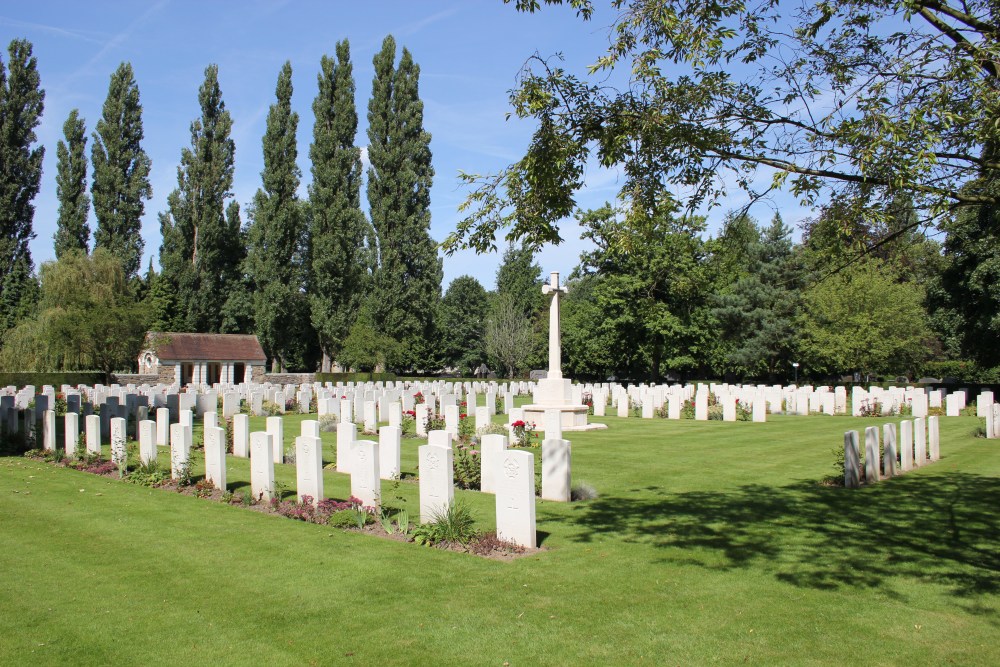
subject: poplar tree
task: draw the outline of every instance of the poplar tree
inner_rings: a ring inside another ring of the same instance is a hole
[[[160,250],[160,261],[164,277],[175,290],[185,330],[218,333],[223,320],[223,310],[229,289],[237,280],[242,253],[238,215],[235,224],[227,218],[226,199],[232,197],[235,145],[231,138],[232,120],[223,100],[215,64],[205,69],[205,79],[199,90],[201,117],[191,123],[191,147],[183,149],[178,174],[178,186],[168,197],[169,210],[160,215],[163,244]]]
[[[276,87],[276,103],[270,106],[263,143],[264,169],[262,173],[262,187],[255,195],[251,209],[252,223],[249,230],[247,271],[255,285],[253,304],[256,332],[264,349],[280,368],[300,360],[303,329],[309,321],[308,301],[305,296],[305,275],[303,261],[306,239],[303,206],[296,195],[301,173],[297,165],[296,133],[299,115],[291,110],[292,72],[290,63],[286,62],[279,75]]]
[[[144,212],[145,200],[152,198],[152,190],[149,180],[151,161],[141,146],[143,131],[139,93],[131,64],[123,62],[112,75],[102,115],[93,134],[91,158],[93,165],[93,183],[91,192],[97,225],[94,235],[94,246],[105,248],[121,261],[127,279],[136,276],[140,266],[144,245],[141,235],[141,219]]]
[[[377,238],[378,257],[371,297],[375,324],[381,333],[401,343],[399,366],[407,369],[430,368],[436,365],[435,319],[441,291],[442,265],[430,234],[430,188],[433,176],[429,134],[423,128],[423,106],[418,93],[419,68],[404,47],[398,67],[394,67],[396,41],[388,35],[373,61],[375,74],[368,112],[369,159],[371,163],[367,190],[373,227]]]
[[[7,68],[0,60],[0,334],[5,334],[30,308],[38,289],[32,274],[33,267],[28,243],[34,236],[33,228],[34,200],[39,188],[44,150],[41,146],[33,147],[36,141],[35,129],[39,124],[44,104],[44,92],[41,88],[36,59],[32,56],[32,46],[27,40],[13,40],[9,43]]]
[[[56,258],[60,260],[67,251],[76,250],[87,252],[90,233],[87,221],[89,212],[90,200],[87,189],[86,130],[84,120],[79,117],[78,109],[72,109],[63,127],[65,142],[60,140],[57,145],[57,196],[59,203],[57,231],[54,237]]]
[[[318,93],[313,103],[315,122],[310,154],[313,180],[309,189],[311,218],[310,297],[312,324],[316,330],[323,355],[322,372],[329,372],[331,359],[336,357],[355,320],[367,286],[369,263],[365,243],[370,227],[360,207],[361,164],[359,148],[355,146],[358,119],[355,104],[355,87],[348,40],[336,44],[337,60],[323,55],[318,82]]]

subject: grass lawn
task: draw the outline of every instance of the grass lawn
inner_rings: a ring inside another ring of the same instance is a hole
[[[0,458],[0,663],[15,665],[68,664],[276,664],[591,665],[817,664],[1000,665],[1000,443],[972,438],[976,418],[941,418],[942,461],[877,486],[851,491],[818,483],[833,470],[831,449],[842,446],[843,431],[888,420],[775,416],[766,424],[600,418],[607,431],[572,434],[574,479],[591,483],[601,493],[597,500],[568,504],[537,502],[538,528],[545,551],[509,563],[359,535],[102,478],[20,458]],[[417,485],[383,483],[383,498],[417,513]],[[493,528],[493,496],[457,491],[473,508],[483,528]],[[248,484],[248,461],[228,458],[230,489]],[[346,499],[350,479],[327,470],[326,495]],[[417,439],[403,439],[403,471],[416,472]],[[294,467],[279,465],[276,478],[294,490]],[[289,416],[284,427],[290,446],[302,417]],[[336,434],[324,433],[325,461],[332,461]]]

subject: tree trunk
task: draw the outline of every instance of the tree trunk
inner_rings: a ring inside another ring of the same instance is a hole
[[[328,352],[324,348],[322,357],[321,368],[321,373],[331,373],[331,359]]]

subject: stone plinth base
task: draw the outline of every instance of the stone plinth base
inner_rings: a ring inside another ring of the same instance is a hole
[[[587,405],[550,405],[533,404],[523,406],[524,421],[533,422],[539,430],[544,424],[545,411],[550,410],[559,410],[561,414],[561,425],[563,431],[577,431],[596,430],[608,428],[605,424],[589,424],[587,420],[589,409]]]

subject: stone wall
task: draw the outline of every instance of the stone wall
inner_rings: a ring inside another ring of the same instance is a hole
[[[315,381],[315,373],[272,373],[262,374],[262,379],[258,380],[256,375],[257,367],[254,367],[254,378],[255,382],[278,384],[294,384],[311,383]]]
[[[158,382],[161,384],[170,385],[177,382],[175,366],[161,363],[158,367]]]
[[[153,385],[161,381],[159,375],[149,374],[112,374],[112,381],[120,385],[125,385],[129,384],[140,385],[144,384]],[[171,375],[172,377],[172,368]]]

